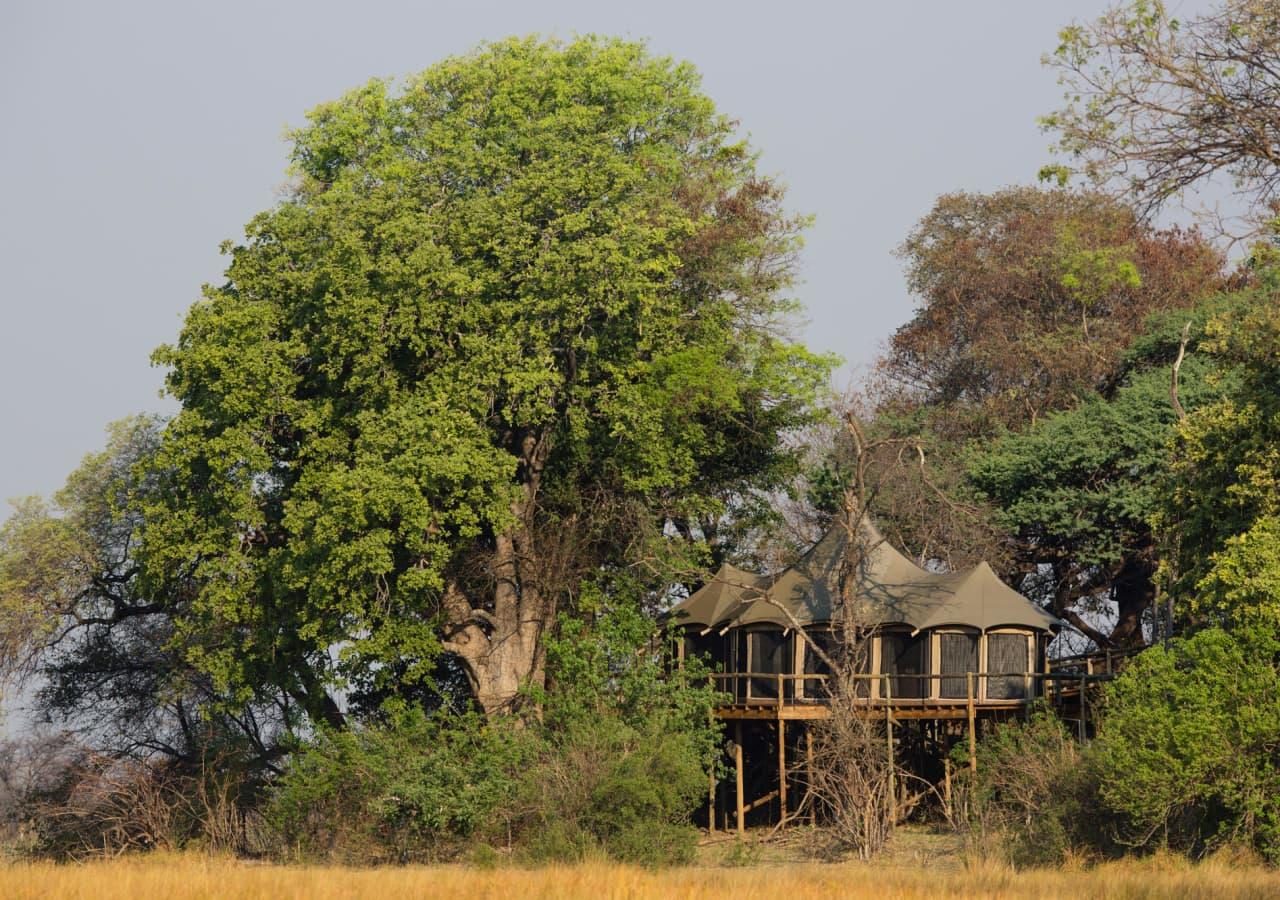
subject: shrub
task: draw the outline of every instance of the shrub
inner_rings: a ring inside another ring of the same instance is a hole
[[[971,847],[983,855],[1003,857],[1015,865],[1057,864],[1082,851],[1099,848],[1103,843],[1097,804],[1097,769],[1087,748],[1080,747],[1060,720],[1044,709],[1033,714],[1027,722],[1001,724],[979,744],[977,777],[962,773],[961,790],[970,794],[962,825],[967,831]]]
[[[268,810],[268,819],[275,825],[286,852],[305,858],[327,858],[358,862],[432,860],[453,856],[472,837],[498,839],[505,823],[503,805],[516,790],[519,771],[536,753],[535,736],[506,721],[487,722],[475,715],[426,714],[412,709],[391,717],[386,723],[344,732],[324,732],[298,753],[276,789]]]
[[[677,671],[665,671],[660,658],[649,649],[653,628],[639,612],[623,610],[602,617],[592,628],[568,620],[561,623],[561,635],[548,644],[548,666],[556,675],[552,689],[543,696],[545,751],[524,782],[524,829],[530,836],[527,854],[539,860],[574,860],[598,852],[617,860],[653,866],[691,861],[698,836],[688,819],[706,793],[708,772],[718,758],[718,733],[708,714],[716,698],[695,661]]]
[[[1167,847],[1199,856],[1232,842],[1250,846],[1274,863],[1280,862],[1280,640],[1273,631],[1249,630],[1231,633],[1215,628],[1172,643],[1168,649],[1154,647],[1140,655],[1109,688],[1106,713],[1097,747],[1101,801],[1122,818],[1117,837],[1128,846],[1143,848]]]
[[[360,862],[430,860],[476,855],[476,846],[507,846],[529,861],[569,861],[599,855],[650,866],[691,860],[698,833],[687,822],[706,792],[707,773],[719,745],[708,713],[715,697],[695,667],[668,673],[649,645],[653,630],[638,613],[604,616],[593,628],[565,621],[560,637],[549,642],[548,663],[552,687],[532,697],[543,717],[531,720],[413,711],[388,714],[377,724],[341,732],[322,732],[296,753],[273,795],[268,812],[286,855]]]
[[[575,861],[598,852],[616,860],[654,866],[690,861],[698,834],[688,823],[689,816],[706,791],[707,775],[695,741],[689,735],[635,727],[616,715],[604,715],[590,723],[580,722],[548,739],[542,759],[525,776],[522,794],[524,814],[519,829],[526,842],[526,856],[535,861]]]

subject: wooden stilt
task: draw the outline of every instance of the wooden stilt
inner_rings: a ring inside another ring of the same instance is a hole
[[[816,804],[813,800],[812,789],[815,772],[812,727],[811,723],[805,726],[806,758],[807,779],[806,794],[809,802],[810,818],[810,823],[816,826]]]
[[[709,775],[708,808],[708,832],[713,834],[716,830],[715,820],[716,806],[716,781],[714,769]]]
[[[896,768],[893,738],[892,695],[891,679],[885,678],[883,682],[886,705],[885,710],[887,755],[889,766],[889,784],[888,797],[890,821],[891,826],[896,825],[897,799]]]
[[[779,824],[785,823],[788,812],[788,802],[786,757],[785,720],[779,719],[777,723],[778,729],[778,764],[779,786],[780,812]]]
[[[944,755],[943,759],[944,777],[944,805],[946,814],[949,819],[952,815],[952,790],[951,767],[950,759]]]
[[[967,676],[967,706],[968,728],[969,763],[971,771],[976,772],[977,768],[976,747],[976,720],[975,697],[975,675],[971,671]]]
[[[1080,685],[1080,700],[1081,722],[1081,742],[1088,740],[1088,729],[1087,725],[1088,721],[1087,684],[1086,677],[1082,675]]]
[[[735,726],[734,753],[735,759],[736,783],[736,825],[737,833],[742,836],[745,832],[743,750],[742,742],[743,738],[743,730],[741,721],[736,721]]]

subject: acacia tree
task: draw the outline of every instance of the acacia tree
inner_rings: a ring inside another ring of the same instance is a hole
[[[753,154],[699,89],[695,70],[623,41],[583,38],[568,44],[512,39],[439,64],[395,88],[376,81],[316,110],[293,136],[294,183],[285,201],[253,219],[231,256],[227,279],[192,307],[178,343],[157,352],[181,410],[167,428],[156,461],[164,489],[145,506],[142,557],[151,578],[190,566],[193,592],[174,619],[184,655],[234,698],[263,683],[276,686],[315,718],[343,724],[335,690],[353,687],[395,692],[428,680],[442,653],[459,660],[480,706],[491,712],[513,709],[524,685],[543,680],[546,631],[592,573],[634,561],[637,547],[674,521],[691,534],[710,534],[732,498],[778,485],[794,466],[778,435],[811,420],[811,400],[831,365],[787,338],[788,290],[800,221],[782,211],[782,188],[756,173]]]
[[[1160,0],[1139,0],[1113,7],[1095,22],[1063,28],[1057,50],[1044,61],[1058,71],[1065,89],[1066,106],[1041,120],[1044,128],[1059,135],[1058,148],[1070,156],[1093,182],[1118,184],[1147,215],[1188,188],[1220,174],[1229,176],[1242,196],[1257,210],[1271,209],[1280,198],[1280,5],[1273,0],[1228,0],[1212,12],[1185,20],[1174,17]]]
[[[1178,409],[1193,410],[1215,401],[1231,388],[1232,377],[1198,350],[1208,321],[1239,300],[1229,294],[1207,300],[1192,310],[1155,317],[1127,356],[1126,372],[1110,396],[1091,395],[1074,408],[1053,413],[1022,432],[1009,434],[971,454],[966,479],[995,509],[995,520],[1008,536],[1022,590],[1073,625],[1100,647],[1141,646],[1145,616],[1152,611],[1157,591],[1157,571],[1161,546],[1151,520],[1162,506]],[[1177,406],[1170,393],[1177,364]]]

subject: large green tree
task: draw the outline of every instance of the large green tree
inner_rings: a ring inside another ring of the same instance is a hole
[[[1143,624],[1156,596],[1160,543],[1150,522],[1163,503],[1177,413],[1174,401],[1172,368],[1179,357],[1177,404],[1190,411],[1220,398],[1233,380],[1211,359],[1196,351],[1212,316],[1239,300],[1230,295],[1210,299],[1192,310],[1155,317],[1129,354],[1125,374],[1112,392],[1084,397],[1078,406],[1052,414],[1023,431],[1010,433],[971,454],[967,479],[995,509],[995,521],[1007,533],[1022,580],[1020,587],[1102,646],[1132,646],[1144,643]]]
[[[1221,368],[1233,370],[1239,383],[1217,401],[1191,413],[1179,425],[1172,460],[1155,520],[1170,549],[1165,567],[1176,604],[1191,624],[1250,625],[1275,629],[1280,626],[1280,315],[1275,272],[1263,272],[1262,285],[1210,322],[1204,346]]]
[[[317,719],[341,725],[340,689],[400,691],[429,680],[443,653],[459,662],[482,709],[511,710],[525,685],[543,681],[546,633],[586,579],[609,567],[645,563],[641,549],[664,530],[711,541],[733,499],[781,484],[795,463],[780,436],[806,422],[830,365],[785,336],[799,221],[781,209],[782,188],[756,173],[753,153],[701,92],[696,71],[623,41],[585,38],[566,43],[511,39],[441,63],[395,87],[377,80],[313,111],[293,137],[294,180],[284,201],[250,221],[245,241],[231,247],[227,280],[191,308],[177,344],[157,351],[181,410],[167,427],[155,464],[164,488],[144,506],[143,568],[156,582],[189,568],[192,590],[175,614],[175,639],[188,659],[234,697],[273,684]]]

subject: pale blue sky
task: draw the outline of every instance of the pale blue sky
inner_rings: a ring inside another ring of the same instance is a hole
[[[654,50],[690,60],[702,71],[706,90],[763,152],[763,166],[789,183],[791,208],[816,215],[803,260],[809,343],[863,366],[912,310],[893,249],[939,193],[1029,182],[1050,154],[1034,118],[1056,106],[1061,91],[1038,61],[1064,23],[1097,15],[1103,2],[762,3],[758,2],[362,2],[70,3],[9,0],[0,5],[0,498],[53,491],[84,454],[101,446],[105,423],[134,412],[169,408],[158,395],[163,373],[148,364],[152,348],[173,338],[202,283],[220,278],[219,241],[238,237],[247,219],[274,201],[287,162],[282,133],[310,107],[372,77],[405,75],[487,39],[534,32],[562,36],[593,31],[649,39]]]

